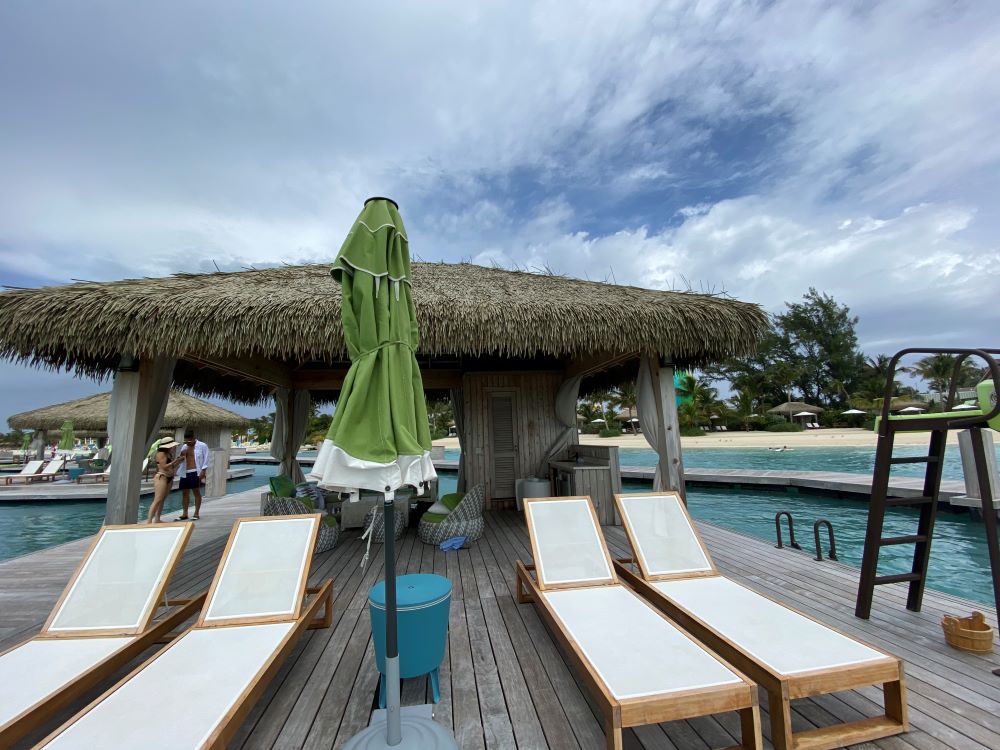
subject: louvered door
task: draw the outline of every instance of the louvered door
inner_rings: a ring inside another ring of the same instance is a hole
[[[492,447],[491,474],[492,482],[491,499],[506,499],[515,497],[515,481],[517,474],[517,443],[514,425],[514,394],[506,394],[491,394],[489,404],[490,426]]]

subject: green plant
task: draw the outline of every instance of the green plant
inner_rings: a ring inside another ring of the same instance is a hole
[[[618,429],[610,428],[605,427],[599,431],[599,436],[603,438],[607,438],[619,436],[622,432]]]
[[[769,432],[803,432],[804,430],[801,424],[785,422],[771,423],[765,427],[765,430]]]
[[[698,427],[693,427],[689,426],[687,427],[681,427],[680,432],[681,436],[686,437],[701,437],[706,433]]]

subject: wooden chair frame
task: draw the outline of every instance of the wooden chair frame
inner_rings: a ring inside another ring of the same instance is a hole
[[[300,597],[296,613],[283,621],[295,623],[257,673],[244,689],[234,704],[202,745],[200,750],[224,750],[280,668],[306,630],[331,627],[333,618],[333,582],[330,578],[315,588],[304,585],[312,565],[306,564],[299,587]],[[240,618],[217,624],[199,624],[211,600],[203,595],[203,613],[196,624],[182,633],[168,646],[149,658],[44,739],[37,747],[43,747],[53,740],[180,642],[183,636],[196,629],[207,628],[218,629],[276,622],[273,617],[260,618],[254,622],[251,618]],[[311,556],[321,520],[320,514],[310,514],[302,516],[282,516],[282,520],[298,518],[316,518],[316,525],[307,548]],[[226,553],[230,549],[241,521],[274,520],[267,517],[238,518],[226,544]],[[211,592],[215,589],[226,559],[224,553],[212,583]]]
[[[516,582],[516,596],[518,603],[532,602],[597,704],[604,719],[604,727],[609,750],[623,750],[622,731],[627,728],[732,711],[737,711],[740,718],[741,742],[726,750],[758,750],[763,747],[756,686],[730,665],[725,664],[742,680],[742,684],[678,691],[660,696],[648,696],[619,700],[614,697],[593,665],[580,648],[556,612],[543,596],[545,592],[566,590],[566,584],[545,587],[533,574],[537,566],[517,560],[515,564]],[[580,585],[575,588],[599,588],[621,585],[611,567],[611,581]],[[540,498],[530,500],[580,499],[576,498]],[[699,648],[703,648],[694,638],[687,636]],[[538,553],[532,538],[532,552]],[[662,613],[657,611],[663,619],[669,621]],[[623,634],[608,634],[613,638]],[[602,536],[598,525],[598,536]]]
[[[176,635],[175,630],[199,611],[206,597],[206,591],[192,598],[167,600],[155,607],[138,630],[124,633],[115,631],[94,632],[66,631],[48,632],[48,628],[99,541],[102,534],[108,530],[135,528],[134,526],[114,525],[105,527],[97,534],[58,600],[39,635],[25,640],[1,652],[0,657],[34,640],[78,638],[94,638],[116,636],[132,636],[129,642],[10,720],[6,724],[0,725],[0,747],[7,747],[38,728],[87,692],[108,679],[116,672],[152,646],[172,640]],[[171,560],[161,588],[157,595],[158,600],[174,572],[192,531],[190,524],[169,524],[186,527],[182,542]],[[159,621],[152,622],[158,609],[175,607]]]
[[[787,675],[773,669],[654,587],[651,582],[662,580],[678,580],[678,575],[647,576],[634,558],[617,558],[614,563],[617,573],[626,584],[713,651],[759,684],[768,695],[772,740],[776,750],[828,750],[903,733],[908,730],[908,712],[904,670],[901,659],[766,596],[777,604],[884,655],[884,660]],[[870,686],[883,684],[885,713],[881,716],[797,732],[791,728],[791,700]],[[615,500],[620,517],[627,519],[620,496],[616,493]],[[625,522],[624,527],[630,543],[635,550],[631,527]],[[677,497],[673,492],[650,492],[642,496],[665,495]],[[698,540],[714,568],[706,547],[697,533]],[[702,573],[680,578],[703,578],[708,576]],[[691,521],[684,504],[679,502],[681,508]]]

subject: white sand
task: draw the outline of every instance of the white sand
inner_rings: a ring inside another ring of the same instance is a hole
[[[718,449],[732,448],[736,449],[780,447],[787,446],[792,448],[811,447],[867,447],[874,448],[877,442],[877,434],[871,431],[857,428],[832,428],[798,433],[773,433],[761,431],[741,432],[715,432],[696,437],[682,437],[682,450],[705,448]],[[610,438],[602,438],[595,435],[580,435],[580,443],[592,445],[616,445],[629,448],[649,448],[643,435],[625,434]],[[928,445],[928,433],[897,433],[895,440],[897,445]],[[457,437],[433,441],[435,445],[442,445],[448,448],[459,448]],[[957,431],[949,431],[948,438],[949,444],[957,444]]]

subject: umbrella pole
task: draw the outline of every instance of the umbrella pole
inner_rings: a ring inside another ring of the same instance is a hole
[[[385,590],[386,602],[386,646],[385,675],[387,694],[386,698],[387,714],[386,743],[390,746],[395,746],[401,743],[400,694],[400,680],[397,633],[397,616],[394,548],[394,492],[386,492],[384,496],[383,512],[384,518]]]

